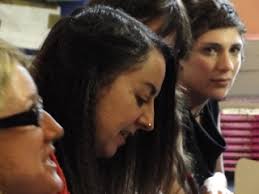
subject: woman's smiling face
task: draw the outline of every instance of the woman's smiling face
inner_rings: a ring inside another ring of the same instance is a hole
[[[146,60],[138,64],[139,68],[138,69],[122,73],[108,86],[103,88],[98,96],[98,99],[96,113],[96,152],[98,157],[112,157],[116,152],[118,148],[126,143],[126,140],[129,135],[134,135],[137,130],[141,130],[152,131],[154,124],[154,116],[155,112],[154,107],[154,103],[155,97],[159,94],[165,75],[165,60],[161,53],[158,50],[154,49],[148,53]]]
[[[16,63],[14,71],[11,75],[11,79],[4,91],[4,105],[0,111],[0,119],[3,124],[4,118],[10,118],[17,124],[17,117],[13,116],[17,114],[29,112],[32,114],[24,114],[24,118],[27,122],[27,124],[20,124],[17,126],[13,125],[6,128],[0,128],[0,191],[3,191],[9,194],[56,194],[62,189],[62,182],[57,174],[55,164],[51,161],[50,156],[54,152],[53,141],[63,135],[63,129],[50,115],[40,108],[38,92],[36,87],[28,71],[22,66]]]

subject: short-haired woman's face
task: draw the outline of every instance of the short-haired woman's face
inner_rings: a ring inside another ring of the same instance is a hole
[[[182,68],[180,72],[180,82],[189,90],[189,94],[191,98],[193,97],[197,100],[202,100],[210,98],[219,100],[223,98],[227,95],[235,80],[236,76],[239,71],[241,65],[243,48],[243,43],[242,38],[236,28],[222,28],[209,31],[203,34],[195,41],[189,57],[182,61]]]
[[[3,191],[9,194],[54,194],[60,191],[62,187],[62,182],[56,171],[56,165],[51,161],[50,156],[54,152],[54,148],[52,144],[53,140],[59,137],[63,134],[63,130],[49,114],[42,110],[39,106],[39,99],[36,87],[31,77],[25,68],[20,65],[16,65],[9,84],[5,90],[4,103],[3,109],[0,110],[0,191]],[[22,119],[14,116],[18,113],[24,113]],[[8,117],[12,122],[7,125],[4,119]]]
[[[120,75],[114,80],[110,86],[103,88],[98,96],[96,115],[96,152],[98,157],[112,157],[116,152],[119,147],[125,144],[128,136],[133,135],[139,130],[152,131],[154,124],[154,101],[160,90],[165,76],[165,61],[163,56],[155,48],[149,52],[147,59],[143,62],[139,64],[139,68],[131,71],[125,72]]]

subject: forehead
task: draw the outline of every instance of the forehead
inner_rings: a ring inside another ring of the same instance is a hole
[[[129,72],[130,79],[135,83],[143,83],[147,82],[154,86],[158,93],[160,89],[165,76],[166,66],[164,57],[161,53],[161,52],[156,49],[151,49],[153,50],[150,50],[145,61],[144,61],[139,64],[139,68],[132,72]]]
[[[228,45],[229,44],[234,44],[238,43],[241,44],[243,43],[242,38],[237,29],[235,28],[220,28],[218,29],[210,30],[204,33],[197,39],[196,44],[201,44],[212,43],[216,43],[224,45],[224,44]]]
[[[4,105],[0,111],[0,117],[3,117],[12,115],[16,113],[24,111],[29,108],[32,104],[37,95],[37,89],[32,78],[29,73],[24,67],[19,64],[16,64],[14,69],[11,75],[11,78],[4,91],[3,101]]]

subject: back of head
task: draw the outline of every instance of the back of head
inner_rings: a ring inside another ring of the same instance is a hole
[[[238,32],[242,35],[244,34],[246,30],[244,25],[240,19],[234,7],[229,0],[183,0],[185,6],[190,19],[192,35],[193,35],[193,39],[196,40],[199,36],[208,31],[211,30],[219,28],[224,28],[233,27],[237,28]]]
[[[124,10],[124,11],[137,19],[145,24],[149,25],[149,22],[159,17],[163,20],[162,24],[156,32],[159,35],[163,37],[172,36],[171,32],[175,33],[175,43],[173,43],[173,47],[180,58],[184,56],[187,52],[190,46],[191,42],[191,36],[188,17],[186,14],[186,12],[181,0],[151,0],[153,1],[147,0],[90,0],[88,5],[102,4],[107,5]]]
[[[163,1],[159,0],[154,0],[151,4],[150,0],[144,0],[140,1],[136,0],[90,0],[89,3],[89,5],[94,5],[99,4],[108,5],[115,8],[119,8],[124,10],[127,13],[136,18],[140,20],[144,20],[149,19],[153,17],[155,17],[163,13],[163,9],[162,5]]]

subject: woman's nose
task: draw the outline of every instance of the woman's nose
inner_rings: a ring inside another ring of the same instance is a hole
[[[234,68],[234,63],[233,59],[228,52],[223,52],[218,61],[218,69],[222,70],[223,71],[232,71]]]
[[[64,133],[63,127],[53,118],[50,114],[43,110],[42,116],[41,120],[40,125],[43,130],[45,135],[45,139],[48,141],[53,141],[62,137]]]
[[[152,131],[154,127],[154,107],[153,105],[151,106],[145,107],[143,111],[138,120],[138,124],[139,124],[141,129],[147,131]]]

